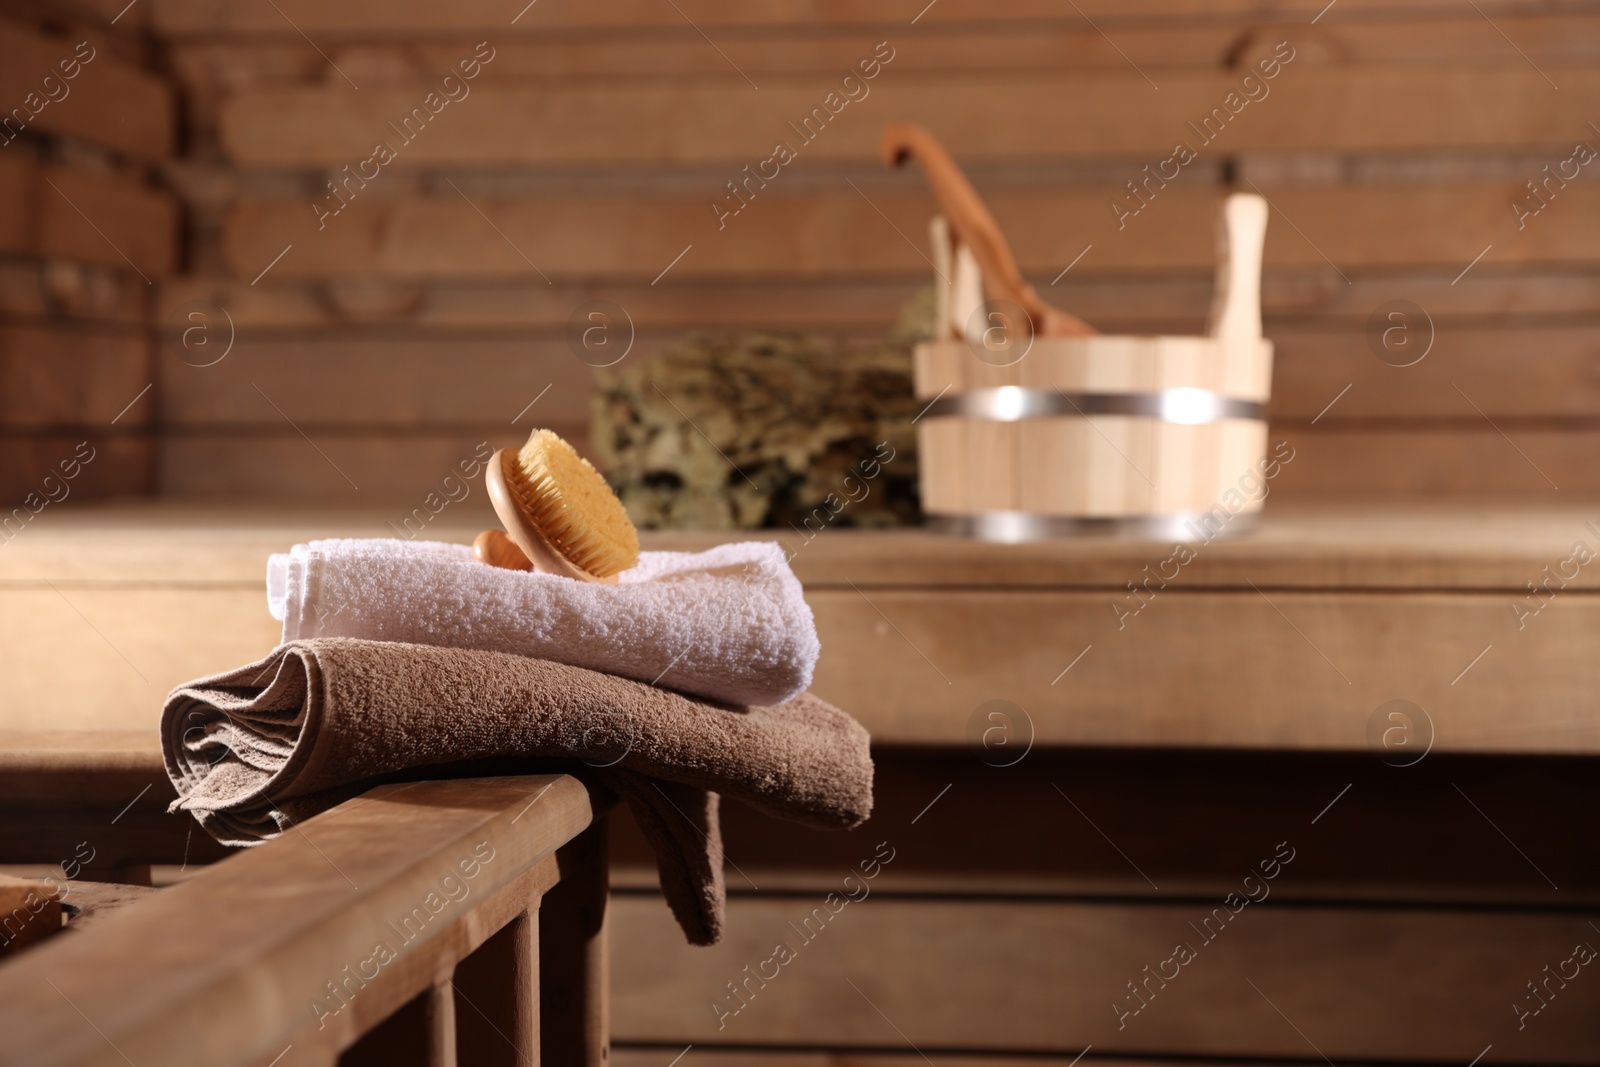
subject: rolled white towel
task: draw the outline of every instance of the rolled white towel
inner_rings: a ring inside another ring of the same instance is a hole
[[[812,613],[779,545],[760,542],[729,543],[701,553],[643,552],[637,566],[621,573],[616,584],[582,582],[551,575],[501,569],[476,561],[469,546],[389,539],[317,540],[269,558],[267,573],[268,610],[283,623],[283,642],[318,637],[348,637],[514,653],[589,668],[737,705],[775,705],[795,697],[809,686],[820,648]]]

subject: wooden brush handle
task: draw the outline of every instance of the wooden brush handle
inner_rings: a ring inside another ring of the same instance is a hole
[[[920,165],[940,207],[959,241],[971,250],[978,263],[988,296],[1008,300],[1022,308],[1032,319],[1036,336],[1093,336],[1097,331],[1080,319],[1045,302],[1023,278],[1000,228],[955,161],[937,140],[923,128],[914,124],[893,123],[884,131],[883,156],[888,166],[899,166],[913,156]]]
[[[532,571],[534,566],[524,552],[501,530],[486,530],[479,534],[473,543],[474,553],[478,560],[500,568],[523,571]]]
[[[619,580],[616,575],[602,577],[591,574],[568,559],[560,551],[528,517],[510,486],[505,466],[518,462],[517,451],[507,448],[496,453],[485,469],[485,486],[491,503],[505,530],[504,536],[530,563],[530,570],[553,574],[576,580],[613,584]]]

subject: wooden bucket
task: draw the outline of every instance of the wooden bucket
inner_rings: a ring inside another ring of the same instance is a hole
[[[935,248],[947,269],[941,269],[940,338],[916,346],[915,393],[927,405],[917,419],[922,506],[930,528],[985,540],[1020,541],[1089,534],[1194,542],[1245,532],[1256,523],[1275,467],[1266,456],[1266,410],[1270,392],[1273,345],[1261,336],[1259,278],[1267,205],[1259,196],[1230,195],[1220,212],[1218,289],[1208,336],[1139,336],[1031,337],[1022,309],[982,303],[975,265],[964,247],[953,252],[941,220],[934,221]]]

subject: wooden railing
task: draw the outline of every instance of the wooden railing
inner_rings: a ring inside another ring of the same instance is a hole
[[[566,775],[417,782],[380,787],[127,907],[78,933],[69,929],[0,966],[0,1064],[245,1067],[323,1065],[600,1065],[607,1059],[605,826],[583,785]]]

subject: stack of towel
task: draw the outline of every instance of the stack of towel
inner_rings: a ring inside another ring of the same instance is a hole
[[[169,696],[161,723],[166,765],[184,808],[224,844],[256,844],[380,781],[496,757],[519,757],[567,770],[625,798],[656,851],[664,893],[691,943],[710,944],[720,936],[724,906],[717,794],[729,794],[775,815],[830,829],[858,826],[870,812],[872,771],[866,732],[845,713],[806,693],[819,650],[813,619],[779,547],[760,543],[726,545],[701,554],[647,553],[613,585],[498,569],[476,561],[466,546],[381,540],[331,540],[302,545],[268,562],[268,608],[284,623],[283,644],[260,662],[181,686]]]

